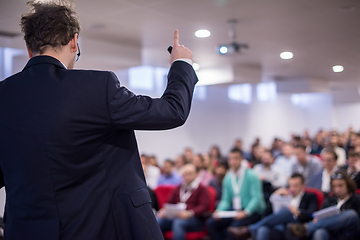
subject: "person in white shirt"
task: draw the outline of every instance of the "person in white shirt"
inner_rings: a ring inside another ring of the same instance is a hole
[[[309,182],[308,187],[310,187],[315,188],[320,190],[326,194],[330,193],[331,189],[330,184],[330,179],[332,174],[337,170],[338,170],[337,163],[337,159],[338,157],[335,151],[331,149],[327,148],[322,152],[322,156],[324,169],[313,175]]]
[[[286,185],[287,179],[283,172],[281,168],[275,165],[274,164],[274,159],[270,150],[265,150],[261,158],[261,164],[259,164],[255,165],[253,169],[260,179],[260,180],[265,181],[271,183],[273,189],[277,189],[278,188],[283,187]]]
[[[294,155],[294,151],[293,146],[289,143],[283,143],[282,148],[282,155],[279,156],[275,159],[274,166],[276,166],[282,169],[286,177],[290,177],[292,173],[292,166],[296,161],[296,156]]]
[[[154,166],[150,164],[147,156],[143,154],[142,154],[140,158],[143,169],[144,172],[147,185],[149,187],[153,190],[157,187],[159,179],[161,175],[161,172],[159,168]]]
[[[330,137],[330,143],[331,147],[335,152],[337,155],[337,166],[340,167],[345,166],[346,164],[346,153],[344,149],[345,148],[339,147],[338,142],[339,144],[339,139],[338,135],[334,135]],[[330,149],[326,148],[322,150],[321,154],[322,154],[326,151]]]
[[[236,239],[247,239],[251,236],[258,240],[283,239],[285,235],[286,224],[291,223],[307,222],[312,219],[312,213],[317,210],[317,200],[315,195],[310,193],[306,193],[305,190],[304,177],[300,174],[293,174],[288,181],[289,188],[280,188],[272,194],[271,199],[280,198],[285,198],[288,200],[286,206],[280,207],[278,211],[271,214],[254,224],[244,227],[230,227],[228,230]],[[276,202],[272,203],[276,205]]]

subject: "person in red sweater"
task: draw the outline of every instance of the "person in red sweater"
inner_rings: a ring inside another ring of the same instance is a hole
[[[164,208],[160,209],[158,213],[158,222],[162,232],[173,231],[174,240],[184,240],[185,238],[186,232],[197,231],[202,231],[204,227],[204,222],[202,219],[203,214],[209,210],[210,202],[210,195],[206,187],[202,185],[197,177],[198,176],[198,172],[196,168],[193,164],[186,164],[182,169],[183,179],[182,183],[174,189],[167,203],[172,204],[186,204],[186,210],[182,210],[174,217],[167,213]]]

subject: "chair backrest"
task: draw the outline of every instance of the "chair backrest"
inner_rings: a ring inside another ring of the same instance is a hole
[[[158,201],[159,207],[160,208],[162,208],[164,204],[165,203],[166,203],[170,196],[170,195],[176,187],[171,185],[160,185],[162,186],[158,186],[154,191]]]
[[[215,208],[216,197],[217,195],[216,191],[213,187],[209,186],[207,186],[208,191],[210,195],[210,205],[209,210],[210,212],[214,212]]]
[[[315,194],[317,199],[318,209],[320,209],[323,202],[325,198],[323,192],[321,190],[314,188],[306,188],[305,190],[306,192]]]
[[[360,195],[360,189],[358,189],[357,188],[356,193]]]

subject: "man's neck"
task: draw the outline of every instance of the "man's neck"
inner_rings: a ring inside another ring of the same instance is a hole
[[[265,169],[270,170],[271,168],[271,164],[265,163],[267,164],[263,163],[261,164],[263,165]]]

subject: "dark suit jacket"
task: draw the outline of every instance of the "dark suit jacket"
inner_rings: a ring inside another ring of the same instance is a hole
[[[99,240],[125,239],[163,239],[150,205],[151,200],[147,189],[133,130],[158,130],[174,128],[183,124],[189,114],[193,91],[197,78],[193,68],[187,63],[180,61],[174,62],[169,72],[167,88],[161,98],[155,99],[144,96],[137,96],[122,86],[113,72],[78,70],[67,70],[57,59],[47,56],[38,56],[29,60],[23,71],[5,80],[0,83],[0,165],[6,190],[5,223],[5,239],[34,239],[38,240],[69,239],[94,239]]]
[[[341,206],[340,210],[342,211],[352,209],[356,211],[360,219],[360,197],[358,194],[354,194]],[[330,196],[325,199],[321,207],[323,209],[332,206],[337,205],[338,202],[337,201],[338,199],[333,195],[334,196]]]
[[[317,209],[317,199],[315,194],[305,192],[300,202],[299,208],[300,212],[300,216],[299,214],[298,219],[301,222],[307,222],[312,220],[312,213],[316,211]]]
[[[209,211],[210,203],[210,195],[206,187],[200,184],[198,188],[194,191],[187,201],[186,203],[187,205],[187,210],[191,210],[194,212],[194,216],[200,218],[202,217],[205,212]],[[172,204],[176,204],[180,202],[180,189],[181,185],[180,185],[175,188],[167,202]]]

